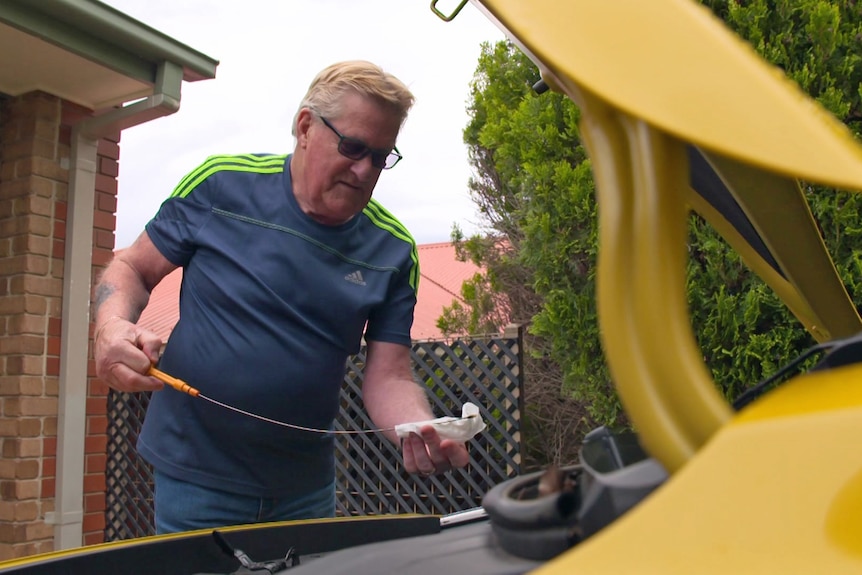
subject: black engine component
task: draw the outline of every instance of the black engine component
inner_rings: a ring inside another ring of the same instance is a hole
[[[548,560],[559,554],[599,531],[633,507],[667,479],[667,473],[658,462],[646,456],[633,433],[614,434],[602,426],[586,436],[580,455],[581,465],[560,469],[552,468],[513,479],[496,486],[483,498],[483,505],[491,521],[492,531],[497,537],[501,547],[511,554],[531,560]]]

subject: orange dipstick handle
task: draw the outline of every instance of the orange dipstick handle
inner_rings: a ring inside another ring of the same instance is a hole
[[[186,393],[193,397],[197,397],[200,393],[199,391],[181,380],[173,377],[151,366],[148,375],[155,377],[164,383],[172,387],[179,392]]]

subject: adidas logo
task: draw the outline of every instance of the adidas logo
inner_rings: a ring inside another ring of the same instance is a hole
[[[358,270],[347,275],[343,278],[347,281],[359,285],[363,286],[367,285],[360,271]]]

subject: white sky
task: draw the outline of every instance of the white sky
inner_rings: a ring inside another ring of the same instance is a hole
[[[409,228],[418,244],[447,241],[454,222],[468,234],[482,229],[466,187],[471,173],[462,134],[468,120],[469,85],[477,65],[482,41],[497,42],[505,37],[478,9],[469,3],[453,21],[446,23],[431,12],[429,0],[103,0],[108,4],[220,62],[215,79],[184,84],[181,108],[177,113],[122,132],[116,248],[129,246],[181,178],[209,155],[219,153],[266,152],[289,153],[294,147],[289,127],[298,104],[316,73],[333,62],[351,59],[371,60],[407,83],[417,100],[397,142],[405,159],[393,169],[382,174],[373,195]],[[457,4],[455,0],[441,0],[437,7],[446,14]]]

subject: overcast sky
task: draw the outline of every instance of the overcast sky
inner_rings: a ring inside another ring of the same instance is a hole
[[[182,108],[175,114],[128,129],[122,133],[116,247],[126,247],[134,240],[181,178],[209,155],[219,153],[269,152],[286,154],[294,148],[289,126],[298,104],[316,73],[333,62],[352,59],[372,60],[407,83],[417,100],[397,142],[405,160],[380,176],[374,195],[409,228],[418,243],[448,241],[453,222],[469,233],[481,229],[466,186],[471,173],[462,134],[468,120],[469,87],[483,42],[501,41],[505,36],[479,10],[469,3],[453,21],[446,23],[432,13],[427,0],[103,0],[108,4],[220,62],[215,79],[183,84]],[[458,2],[441,0],[438,7],[446,13]]]

